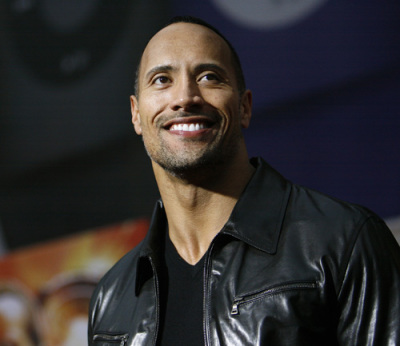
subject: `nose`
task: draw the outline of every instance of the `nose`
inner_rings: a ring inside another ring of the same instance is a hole
[[[177,81],[172,90],[173,93],[170,106],[172,110],[176,111],[179,110],[190,110],[191,108],[201,106],[203,103],[203,99],[198,85],[195,80],[191,80],[190,78],[182,78],[181,80]]]

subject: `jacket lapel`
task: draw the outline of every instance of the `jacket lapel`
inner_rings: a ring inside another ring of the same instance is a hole
[[[222,232],[233,236],[245,242],[254,247],[271,254],[276,252],[278,242],[286,209],[288,204],[291,190],[291,184],[261,158],[256,158],[251,161],[257,169],[236,205],[229,219]]]

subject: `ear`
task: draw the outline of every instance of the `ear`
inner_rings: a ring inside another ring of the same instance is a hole
[[[242,128],[248,128],[250,124],[250,121],[252,113],[252,94],[250,90],[247,90],[243,93],[240,106],[241,116],[241,124]]]
[[[137,98],[133,95],[130,96],[131,109],[132,119],[132,123],[134,127],[135,131],[138,135],[141,135],[142,133],[141,123],[139,111],[138,102]]]

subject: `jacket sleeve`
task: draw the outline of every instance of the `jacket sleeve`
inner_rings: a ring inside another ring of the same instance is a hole
[[[349,254],[347,263],[342,270],[342,284],[338,297],[339,307],[338,340],[340,345],[374,345],[378,346],[391,345],[400,345],[400,248],[392,234],[383,221],[374,216],[367,219],[361,227]]]

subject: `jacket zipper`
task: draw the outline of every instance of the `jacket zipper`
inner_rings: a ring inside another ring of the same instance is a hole
[[[114,335],[104,334],[95,334],[93,337],[93,341],[99,340],[104,341],[116,342],[120,342],[120,346],[125,346],[129,335],[127,334]]]
[[[312,289],[318,287],[318,283],[314,282],[300,282],[296,283],[289,283],[284,285],[273,287],[269,289],[259,292],[252,294],[236,297],[233,302],[231,311],[231,315],[240,315],[239,306],[245,304],[250,303],[264,298],[272,295],[286,291],[293,290]]]

